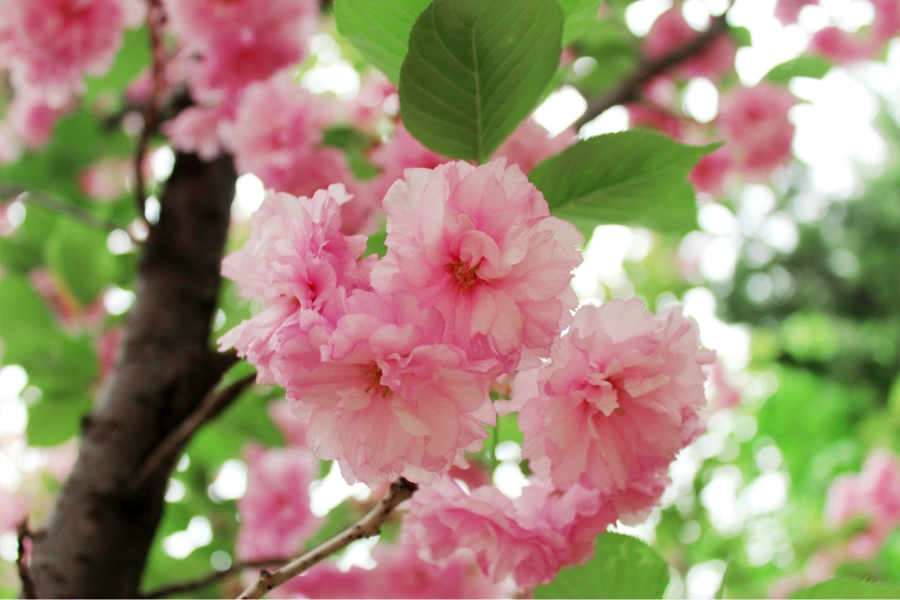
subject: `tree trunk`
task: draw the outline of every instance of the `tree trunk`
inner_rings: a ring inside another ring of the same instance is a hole
[[[217,353],[209,347],[210,327],[217,303],[220,264],[227,234],[236,176],[230,155],[205,163],[193,155],[179,154],[162,196],[160,221],[150,229],[136,283],[136,302],[130,314],[119,360],[91,415],[85,417],[79,458],[63,489],[45,531],[36,536],[30,567],[38,597],[79,597],[84,598],[137,597],[146,559],[164,509],[164,495],[172,465],[167,463],[139,490],[129,484],[151,451],[200,403],[235,359]]]

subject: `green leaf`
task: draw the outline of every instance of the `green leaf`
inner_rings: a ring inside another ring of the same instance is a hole
[[[788,596],[793,599],[845,598],[872,599],[881,599],[900,598],[900,586],[884,583],[880,583],[848,578],[838,577],[798,591]]]
[[[565,18],[562,40],[563,47],[567,45],[587,31],[596,20],[600,5],[601,0],[558,0],[564,12]]]
[[[86,394],[75,395],[51,399],[44,397],[29,407],[28,412],[27,436],[29,445],[45,447],[56,446],[79,434],[81,427],[81,420],[84,415],[90,412],[92,405],[91,397]]]
[[[528,178],[543,192],[554,215],[570,220],[583,230],[590,229],[599,224],[610,223],[642,226],[663,231],[684,232],[694,228],[696,221],[696,205],[692,188],[686,181],[687,174],[702,157],[718,146],[683,146],[656,132],[636,130],[608,134],[581,141],[535,167]]]
[[[738,47],[743,47],[752,46],[752,36],[750,31],[748,28],[741,26],[734,26],[729,28],[729,31],[733,40]]]
[[[333,126],[323,130],[322,146],[337,148],[348,152],[353,151],[364,151],[370,148],[373,144],[371,139],[364,132],[349,126]]]
[[[556,0],[436,0],[418,18],[410,36],[409,51],[402,65],[399,90],[403,121],[410,133],[427,147],[447,157],[486,161],[491,154],[533,109],[558,67],[563,23],[563,12]]]
[[[82,306],[86,306],[95,300],[103,289],[112,283],[117,274],[118,268],[116,257],[111,254],[106,245],[107,233],[72,221],[60,221],[56,229],[49,239],[45,248],[45,257],[48,267],[71,292]]]
[[[595,557],[584,565],[562,570],[550,584],[539,586],[534,590],[534,599],[554,598],[662,598],[670,578],[667,564],[657,552],[638,539],[625,535],[609,532],[598,536]]]
[[[765,79],[772,82],[777,83],[786,84],[794,77],[806,77],[819,79],[825,76],[831,68],[832,64],[823,58],[816,56],[801,56],[776,66],[766,74]]]
[[[104,75],[98,78],[87,78],[86,83],[85,102],[92,102],[103,92],[107,90],[113,90],[118,93],[139,74],[144,68],[150,64],[151,54],[150,50],[151,46],[148,31],[144,28],[125,31],[122,48],[118,51],[112,68]]]
[[[387,233],[386,231],[381,231],[368,236],[367,243],[367,247],[364,256],[367,256],[371,254],[376,254],[380,257],[383,257],[386,253],[387,249],[385,244]]]
[[[416,20],[432,0],[336,0],[334,4],[335,18],[339,33],[351,41],[364,57],[374,66],[383,72],[396,86],[400,82],[400,69],[407,52],[410,33]]]

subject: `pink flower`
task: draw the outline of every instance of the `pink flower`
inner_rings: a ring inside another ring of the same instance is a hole
[[[256,174],[266,186],[300,196],[310,194],[333,183],[346,183],[352,178],[343,153],[333,148],[317,148],[322,139],[322,130],[333,118],[332,109],[323,97],[314,96],[302,88],[286,73],[281,73],[266,81],[254,84],[248,87],[238,109],[233,131],[236,164],[239,170]]]
[[[321,460],[337,460],[348,483],[359,480],[371,486],[402,476],[412,481],[425,484],[454,465],[465,466],[464,451],[477,451],[487,436],[484,425],[495,425],[495,414],[487,393],[491,379],[484,364],[472,364],[461,349],[440,342],[445,324],[436,310],[420,308],[413,296],[381,296],[359,289],[348,294],[342,289],[335,293],[320,314],[305,310],[298,321],[279,332],[281,348],[270,364],[277,382],[284,387],[296,413],[310,416],[307,440]]]
[[[576,134],[573,130],[569,129],[551,138],[545,128],[530,118],[522,122],[510,136],[493,154],[493,159],[506,157],[509,165],[515,164],[527,175],[538,163],[564,150],[576,140]]]
[[[373,549],[372,556],[377,562],[375,569],[367,570],[354,566],[347,572],[342,572],[332,565],[322,564],[315,567],[306,574],[293,579],[279,590],[293,597],[314,598],[486,598],[510,597],[514,591],[507,586],[492,584],[470,561],[463,559],[452,560],[443,568],[422,561],[416,554],[416,548],[406,544],[393,545],[378,545]]]
[[[351,288],[368,285],[368,273],[374,258],[359,261],[367,243],[363,236],[345,236],[341,234],[340,203],[347,199],[342,185],[334,185],[325,190],[319,190],[310,198],[297,198],[288,194],[269,192],[260,208],[252,215],[250,223],[251,231],[245,246],[224,258],[222,266],[223,275],[239,284],[243,297],[264,301],[264,309],[251,319],[243,322],[219,339],[222,349],[233,348],[257,367],[259,383],[275,383],[267,367],[277,345],[277,331],[287,323],[296,320],[300,309],[318,311],[340,286]]]
[[[106,158],[84,169],[79,176],[78,184],[82,192],[93,199],[102,202],[110,202],[116,200],[126,193],[133,175],[133,164],[131,160],[115,158]]]
[[[20,141],[15,133],[13,126],[8,120],[0,121],[0,165],[10,164],[15,162],[20,158],[22,150]]]
[[[629,125],[630,129],[638,128],[642,127],[657,130],[676,140],[682,140],[684,136],[684,127],[681,120],[672,113],[640,103],[630,103],[625,106],[628,111]]]
[[[66,103],[55,108],[48,105],[33,91],[29,90],[24,93],[19,93],[7,107],[7,116],[19,140],[29,149],[36,149],[42,147],[50,140],[56,121],[70,110],[72,103]]]
[[[785,25],[797,23],[801,11],[804,6],[811,5],[817,5],[820,0],[778,0],[775,9],[775,16]]]
[[[863,35],[856,34],[844,31],[836,27],[829,27],[821,30],[816,33],[810,43],[811,50],[828,58],[835,62],[842,63],[860,61],[871,57],[877,54],[883,45],[900,32],[900,3],[896,0],[871,0],[875,13],[874,20],[867,33]]]
[[[264,2],[249,0],[233,0],[226,2],[215,0],[166,0],[165,5],[173,28],[182,43],[186,54],[200,54],[200,60],[189,67],[189,76],[195,96],[208,100],[231,97],[253,81],[263,80],[285,67],[302,60],[306,52],[305,44],[317,27],[319,8],[316,0],[271,0]]]
[[[291,446],[306,447],[306,437],[308,429],[308,420],[300,418],[291,411],[289,402],[283,401],[278,401],[270,404],[268,411],[271,418],[283,436],[287,445]]]
[[[900,459],[888,449],[876,449],[869,454],[859,474],[847,474],[836,477],[829,488],[825,510],[827,523],[833,528],[837,528],[856,518],[862,518],[868,521],[866,528],[847,542],[847,551],[854,560],[866,560],[876,555],[889,534],[900,525]]]
[[[653,24],[645,39],[644,51],[649,58],[660,58],[685,45],[700,34],[690,26],[684,18],[680,4],[677,4],[659,16]],[[733,41],[726,35],[720,35],[704,49],[674,69],[674,72],[686,78],[704,77],[716,81],[733,70],[736,51]]]
[[[715,196],[723,196],[725,189],[726,177],[733,166],[733,162],[727,146],[723,146],[702,158],[689,174],[688,179],[698,192],[703,192]]]
[[[670,462],[704,429],[697,413],[705,404],[703,365],[713,362],[715,355],[699,346],[697,324],[673,308],[656,315],[645,311],[642,301],[614,299],[599,307],[588,305],[581,306],[551,363],[535,371],[518,374],[513,393],[527,398],[519,414],[519,424],[524,434],[523,457],[528,458],[533,472],[564,490],[576,484],[599,490],[624,522],[640,522],[656,504],[669,481],[666,475]]]
[[[16,89],[21,92],[27,89],[33,91],[50,107],[57,108],[65,104],[72,93],[83,92],[82,76],[86,75],[99,76],[108,70],[121,43],[123,30],[128,26],[135,26],[141,22],[143,3],[136,0],[3,0],[0,4],[0,13],[4,14],[0,27],[0,65],[10,69]]]
[[[766,179],[774,169],[790,160],[793,136],[795,128],[788,118],[788,110],[798,102],[786,89],[766,82],[762,82],[751,88],[736,86],[722,98],[718,122],[720,130],[727,141],[728,151],[736,171],[753,180]]]
[[[371,281],[378,292],[405,291],[412,294],[422,306],[435,306],[447,322],[445,339],[463,348],[473,360],[498,359],[502,370],[508,372],[522,361],[523,365],[536,365],[540,356],[547,356],[561,329],[566,326],[577,301],[569,285],[573,270],[583,260],[576,248],[584,239],[570,223],[550,216],[548,206],[542,195],[515,165],[506,168],[505,160],[501,159],[477,168],[460,161],[443,165],[432,170],[411,169],[391,187],[383,203],[387,216],[387,255],[374,268]]]
[[[247,447],[245,454],[248,467],[248,480],[247,493],[237,502],[241,523],[235,546],[236,556],[242,560],[257,560],[296,555],[303,547],[304,543],[319,527],[321,520],[310,512],[309,484],[319,475],[318,463],[310,452],[304,448],[266,449],[254,443]]]
[[[223,143],[224,135],[228,122],[234,118],[234,109],[232,105],[224,103],[212,106],[192,106],[182,111],[171,121],[164,124],[163,128],[175,148],[184,152],[195,153],[203,160],[209,161],[217,157],[227,144]]]
[[[478,567],[496,583],[511,574],[520,587],[527,588],[552,580],[561,567],[583,563],[593,555],[594,541],[615,519],[615,514],[601,503],[599,493],[576,486],[561,494],[551,484],[536,482],[525,489],[522,496],[513,502],[494,487],[479,487],[467,495],[451,478],[443,477],[428,488],[420,489],[410,501],[410,512],[404,519],[401,540],[419,547],[419,555],[426,561],[441,565],[460,557],[473,556]]]

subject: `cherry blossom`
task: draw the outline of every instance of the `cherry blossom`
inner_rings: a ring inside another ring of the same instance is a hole
[[[285,328],[278,334],[282,347],[270,363],[277,382],[285,388],[296,414],[310,416],[307,440],[320,459],[338,461],[345,479],[351,483],[359,480],[371,486],[402,476],[417,483],[430,483],[436,473],[446,473],[452,465],[465,466],[464,451],[477,451],[488,435],[482,426],[495,424],[495,413],[488,397],[490,364],[471,363],[461,349],[441,343],[445,323],[436,309],[420,309],[414,296],[397,294],[383,297],[361,289],[348,293],[339,289],[319,314],[305,311],[297,322]]]
[[[827,523],[835,529],[857,517],[867,520],[865,529],[847,542],[847,550],[851,558],[858,560],[866,560],[876,555],[890,533],[900,525],[900,458],[887,449],[876,449],[869,454],[859,474],[845,474],[834,479],[828,492],[825,509]]]
[[[565,149],[575,141],[577,135],[571,128],[551,138],[547,130],[529,117],[521,123],[498,149],[492,155],[494,159],[505,157],[510,165],[515,164],[527,175],[538,163]]]
[[[251,216],[249,237],[244,247],[228,255],[222,262],[222,274],[239,284],[243,297],[264,301],[264,309],[250,320],[244,321],[219,340],[223,348],[234,348],[256,366],[260,383],[274,383],[267,367],[276,348],[278,330],[297,316],[300,309],[319,310],[338,287],[367,286],[369,270],[374,259],[359,260],[367,245],[363,236],[345,236],[341,234],[340,204],[348,199],[343,186],[337,183],[326,190],[319,190],[310,198],[293,196],[289,194],[269,192],[260,208]]]
[[[16,89],[21,92],[27,90],[37,94],[50,108],[58,108],[64,105],[73,93],[80,93],[85,88],[82,79],[85,75],[100,76],[108,70],[121,43],[124,28],[138,26],[143,18],[144,3],[139,0],[3,0],[0,5],[3,18],[0,22],[0,65],[9,69]]]
[[[571,224],[551,216],[545,199],[514,164],[508,168],[503,158],[486,165],[475,167],[460,161],[443,165],[432,170],[408,169],[404,179],[393,184],[382,204],[387,215],[387,256],[373,269],[372,284],[378,292],[405,291],[413,294],[422,306],[435,306],[447,322],[446,339],[462,347],[475,360],[498,359],[502,371],[509,371],[522,361],[523,365],[536,365],[540,356],[547,356],[561,329],[567,325],[576,301],[570,285],[572,270],[583,260],[576,248],[584,239]]]
[[[226,133],[229,123],[234,117],[234,108],[232,104],[224,103],[212,106],[193,106],[181,111],[175,119],[164,124],[163,128],[174,147],[184,152],[196,153],[201,159],[208,161],[213,159],[228,147]]]
[[[214,0],[166,0],[165,5],[173,29],[184,46],[182,51],[185,56],[199,55],[200,59],[188,65],[188,76],[196,99],[217,100],[231,97],[252,82],[266,79],[285,67],[302,60],[306,51],[306,42],[317,27],[319,6],[315,0],[274,0],[263,2],[240,0],[225,2]]]
[[[56,121],[70,110],[71,105],[67,103],[57,107],[50,106],[44,102],[41,96],[29,90],[23,93],[16,94],[13,100],[7,107],[7,117],[17,137],[27,149],[36,149],[42,147],[50,140]]]
[[[722,97],[718,123],[720,131],[727,141],[726,147],[733,164],[733,169],[751,180],[765,180],[775,168],[790,161],[792,143],[795,127],[788,117],[788,112],[798,101],[787,89],[763,81],[751,88],[737,86]]]
[[[410,501],[410,512],[404,519],[401,539],[420,548],[419,556],[440,566],[460,557],[472,557],[485,575],[498,583],[511,574],[519,587],[526,588],[552,580],[561,567],[585,562],[592,556],[596,536],[615,520],[615,514],[606,506],[602,505],[599,493],[576,485],[562,494],[546,482],[533,482],[517,500],[511,500],[494,487],[480,487],[467,494],[450,478],[444,477],[428,488],[420,489]]]
[[[642,301],[614,299],[598,307],[586,304],[579,309],[552,362],[536,371],[520,373],[515,381],[513,395],[527,398],[519,414],[519,424],[524,434],[523,457],[529,459],[532,472],[565,490],[576,484],[600,491],[624,522],[641,522],[659,499],[669,481],[666,474],[677,453],[702,432],[703,425],[697,413],[705,405],[703,365],[711,363],[716,355],[700,347],[696,323],[672,307],[658,315],[646,312]]]
[[[266,449],[254,443],[246,447],[245,456],[248,467],[248,485],[246,494],[237,501],[241,524],[235,546],[236,555],[243,560],[256,560],[294,555],[302,549],[304,543],[319,527],[321,520],[310,512],[309,484],[319,475],[318,462],[309,450],[302,448]]]
[[[278,590],[287,597],[308,598],[487,598],[509,597],[514,591],[510,586],[496,585],[486,578],[471,561],[462,558],[449,561],[445,567],[439,567],[422,561],[416,554],[416,548],[406,544],[392,545],[377,545],[372,552],[372,556],[378,563],[374,569],[368,570],[355,566],[345,573],[330,564],[320,564],[302,576],[293,579]]]

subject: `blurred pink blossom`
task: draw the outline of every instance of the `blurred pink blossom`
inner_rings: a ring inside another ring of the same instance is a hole
[[[195,153],[202,159],[206,161],[212,160],[228,147],[226,132],[229,123],[234,117],[234,110],[232,105],[227,102],[212,106],[192,106],[183,110],[172,120],[163,125],[164,132],[168,135],[173,146],[184,152]]]
[[[237,501],[241,525],[235,543],[236,556],[242,560],[257,560],[295,555],[302,549],[305,542],[319,527],[321,520],[310,512],[309,484],[318,476],[319,470],[318,462],[308,449],[295,447],[276,449],[267,449],[252,443],[244,450],[248,469],[247,493]]]
[[[45,103],[41,97],[33,91],[29,90],[24,93],[17,93],[13,100],[7,107],[7,117],[16,135],[25,147],[32,150],[42,147],[50,140],[56,121],[70,110],[72,103],[64,103],[55,108]]]
[[[820,0],[778,0],[775,9],[775,16],[785,25],[797,23],[801,11],[804,6],[811,5],[817,5]]]
[[[645,311],[642,301],[614,299],[599,307],[588,305],[581,306],[551,363],[535,371],[520,373],[514,382],[514,397],[521,394],[527,398],[519,414],[519,425],[524,434],[523,455],[536,475],[566,490],[576,484],[599,491],[625,523],[640,523],[657,503],[669,481],[667,471],[676,454],[694,440],[704,427],[697,413],[705,405],[703,365],[713,362],[716,355],[700,346],[697,324],[673,308],[656,315]]]
[[[866,529],[847,541],[847,550],[851,558],[858,560],[866,560],[877,554],[888,535],[900,525],[900,458],[887,449],[876,449],[869,454],[859,474],[846,474],[836,477],[829,488],[825,509],[827,522],[831,528],[837,528],[856,518],[868,519]]]
[[[548,131],[532,119],[528,118],[521,123],[498,149],[493,153],[492,158],[495,160],[501,157],[507,158],[507,165],[517,165],[523,173],[527,174],[540,162],[564,150],[576,140],[576,132],[570,128],[551,138]]]
[[[108,70],[121,43],[124,28],[138,26],[143,18],[144,3],[139,0],[0,0],[0,65],[9,69],[17,92],[35,93],[48,107],[59,108],[66,104],[72,94],[83,92],[83,75],[100,76]]]

